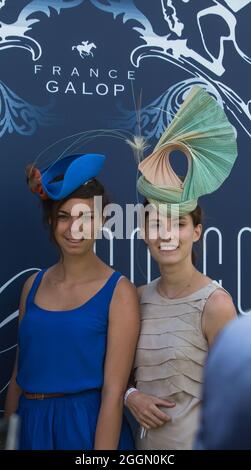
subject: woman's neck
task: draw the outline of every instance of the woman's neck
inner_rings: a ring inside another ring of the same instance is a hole
[[[64,255],[56,266],[56,271],[61,281],[68,282],[74,282],[83,281],[89,279],[97,277],[97,273],[104,269],[104,263],[97,257],[93,251],[91,251],[80,257]]]
[[[158,284],[160,289],[163,294],[170,298],[175,298],[176,296],[180,296],[190,289],[193,285],[196,286],[199,277],[203,276],[193,265],[189,260],[189,262],[185,262],[180,265],[171,266],[159,265],[161,277]]]

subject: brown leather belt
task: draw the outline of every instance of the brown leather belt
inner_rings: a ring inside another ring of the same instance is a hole
[[[63,393],[50,393],[46,394],[40,393],[34,393],[24,392],[24,394],[25,398],[30,399],[35,399],[40,400],[48,398],[61,397],[66,395]]]

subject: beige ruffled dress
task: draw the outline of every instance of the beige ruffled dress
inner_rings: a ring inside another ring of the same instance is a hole
[[[207,299],[220,285],[214,281],[196,292],[186,297],[175,299],[169,299],[161,296],[156,289],[158,280],[156,279],[144,288],[141,299],[141,332],[135,359],[135,368],[136,388],[145,393],[155,395],[161,398],[173,400],[177,405],[173,408],[160,408],[171,416],[172,421],[156,429],[148,430],[144,438],[140,438],[141,430],[139,429],[137,433],[136,443],[137,449],[191,449],[198,426],[201,397],[201,389],[203,373],[203,367],[208,351],[208,345],[201,328],[201,317]]]

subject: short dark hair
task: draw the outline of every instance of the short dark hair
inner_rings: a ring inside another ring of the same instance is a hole
[[[201,224],[203,228],[203,224],[204,214],[202,208],[197,204],[196,208],[191,212],[187,215],[190,215],[191,216],[194,227],[195,227],[200,224]],[[192,262],[195,267],[198,259],[198,255],[194,248],[193,247],[192,254]],[[203,234],[203,230],[201,235],[202,236]],[[201,247],[202,246],[198,247],[201,248]]]

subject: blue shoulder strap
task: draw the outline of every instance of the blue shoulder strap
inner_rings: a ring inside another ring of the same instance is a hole
[[[115,289],[118,281],[123,275],[120,272],[116,271],[111,275],[111,276],[107,283],[105,287],[106,287],[106,291],[108,294],[108,302],[110,303],[111,300]]]
[[[26,302],[26,311],[28,306],[31,302],[33,302],[34,297],[40,283],[42,278],[45,271],[45,269],[41,270],[40,270],[34,280],[30,290],[27,297]]]

